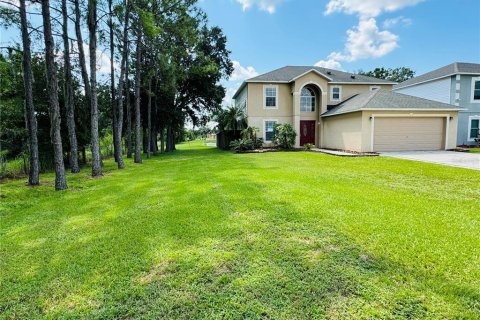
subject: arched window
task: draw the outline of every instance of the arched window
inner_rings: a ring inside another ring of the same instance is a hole
[[[300,104],[300,108],[301,112],[311,112],[315,111],[315,93],[311,89],[304,87],[301,91]]]

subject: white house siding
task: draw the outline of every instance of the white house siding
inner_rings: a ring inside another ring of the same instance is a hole
[[[451,96],[450,98],[451,90],[451,81],[450,77],[440,79],[403,88],[395,89],[393,91],[400,93],[420,97],[431,100],[446,103],[451,103]]]
[[[249,86],[245,86],[241,92],[239,94],[235,100],[235,106],[241,108],[245,111],[243,112],[247,112],[247,87]]]

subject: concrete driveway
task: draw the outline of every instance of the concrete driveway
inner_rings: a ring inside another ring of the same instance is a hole
[[[480,154],[468,153],[449,151],[404,151],[400,152],[382,152],[380,156],[388,156],[396,158],[427,162],[446,165],[471,169],[480,170]]]

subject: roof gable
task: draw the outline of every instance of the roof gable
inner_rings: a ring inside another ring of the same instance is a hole
[[[311,69],[293,78],[293,79],[289,82],[294,81],[310,73],[314,73],[330,81],[332,81],[332,78],[328,76],[320,71],[314,68]]]
[[[439,68],[424,74],[405,81],[401,83],[394,86],[394,90],[415,85],[418,84],[427,82],[459,74],[471,74],[480,75],[480,64],[456,62],[440,68]]]

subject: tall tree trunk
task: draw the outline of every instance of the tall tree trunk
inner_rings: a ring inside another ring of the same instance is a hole
[[[127,122],[127,138],[127,158],[132,158],[133,149],[132,146],[132,114],[130,96],[130,83],[128,79],[128,63],[127,61],[125,78],[126,86],[126,100]]]
[[[89,42],[90,62],[90,85],[91,95],[90,99],[91,109],[91,140],[92,162],[92,176],[95,177],[102,175],[100,148],[99,141],[98,116],[97,92],[96,73],[96,60],[97,38],[96,32],[97,30],[97,0],[88,0],[88,24],[90,43]]]
[[[115,75],[114,64],[113,62],[115,58],[114,55],[114,40],[113,21],[112,0],[108,0],[108,4],[109,16],[108,20],[110,49],[110,83],[111,97],[110,102],[112,117],[112,126],[113,140],[114,156],[115,162],[118,162],[119,152],[118,147],[118,139],[119,141],[117,126],[117,114],[115,97],[116,97],[115,90]],[[118,91],[123,90],[119,86]]]
[[[37,125],[32,91],[33,77],[31,63],[31,48],[26,10],[25,0],[20,0],[20,9],[21,27],[23,47],[23,68],[25,97],[25,109],[28,134],[29,148],[29,160],[30,164],[29,176],[28,185],[39,185],[39,157],[38,148]]]
[[[79,0],[74,0],[75,22],[75,28],[77,40],[77,44],[79,52],[79,59],[81,71],[82,78],[84,85],[85,92],[87,100],[90,100],[91,94],[91,89],[87,70],[85,54],[84,50],[84,46],[83,37],[81,29],[81,14]]]
[[[134,163],[142,163],[141,154],[141,147],[142,139],[141,135],[140,102],[141,72],[140,67],[141,69],[142,47],[141,49],[142,32],[139,25],[137,28],[136,59],[135,87],[135,156]]]
[[[158,135],[158,115],[157,100],[157,96],[155,95],[154,103],[153,118],[153,119],[157,119],[155,120],[155,124],[153,126],[153,136],[151,140],[152,140],[153,146],[153,150],[154,156],[158,155],[158,145],[157,141]],[[156,83],[155,88],[157,88],[157,79],[155,83]]]
[[[170,139],[169,129],[169,125],[167,125],[165,131],[165,152],[169,152],[170,144],[169,137]]]
[[[70,164],[72,173],[76,173],[80,172],[80,169],[78,161],[78,147],[77,142],[74,109],[74,93],[72,81],[72,74],[70,58],[70,50],[68,32],[68,15],[67,2],[66,0],[62,0],[63,30],[64,54],[64,66],[65,76],[64,83],[65,87],[64,90],[68,131],[70,146]]]
[[[171,124],[167,126],[167,141],[166,150],[167,152],[171,152],[175,150],[174,136],[174,132],[172,124]]]
[[[124,3],[126,7],[124,23],[123,46],[122,50],[121,67],[120,77],[119,78],[118,95],[116,98],[116,113],[114,109],[114,113],[118,115],[117,116],[114,129],[116,135],[116,139],[114,139],[117,163],[119,169],[124,169],[123,157],[122,142],[121,135],[122,137],[123,117],[123,89],[126,89],[125,82],[125,77],[126,71],[128,64],[128,34],[129,12],[129,5],[127,0]],[[113,44],[113,35],[111,38]],[[113,88],[112,95],[115,91]],[[113,77],[111,81],[114,81]],[[113,73],[113,67],[112,70]]]
[[[44,0],[41,2],[42,10],[44,33],[46,69],[47,69],[47,81],[49,104],[49,110],[51,125],[51,129],[50,133],[53,146],[54,154],[55,180],[55,190],[62,190],[67,189],[67,184],[64,165],[63,155],[62,140],[60,130],[61,121],[58,97],[58,93],[57,72],[55,63],[54,48],[55,47],[51,28],[50,5],[50,0]]]
[[[174,151],[176,150],[175,141],[175,131],[173,127],[171,127],[171,150]]]
[[[147,110],[147,158],[150,158],[151,154],[152,147],[151,138],[152,129],[151,124],[151,115],[152,95],[152,80],[150,76],[149,82],[149,86]]]

